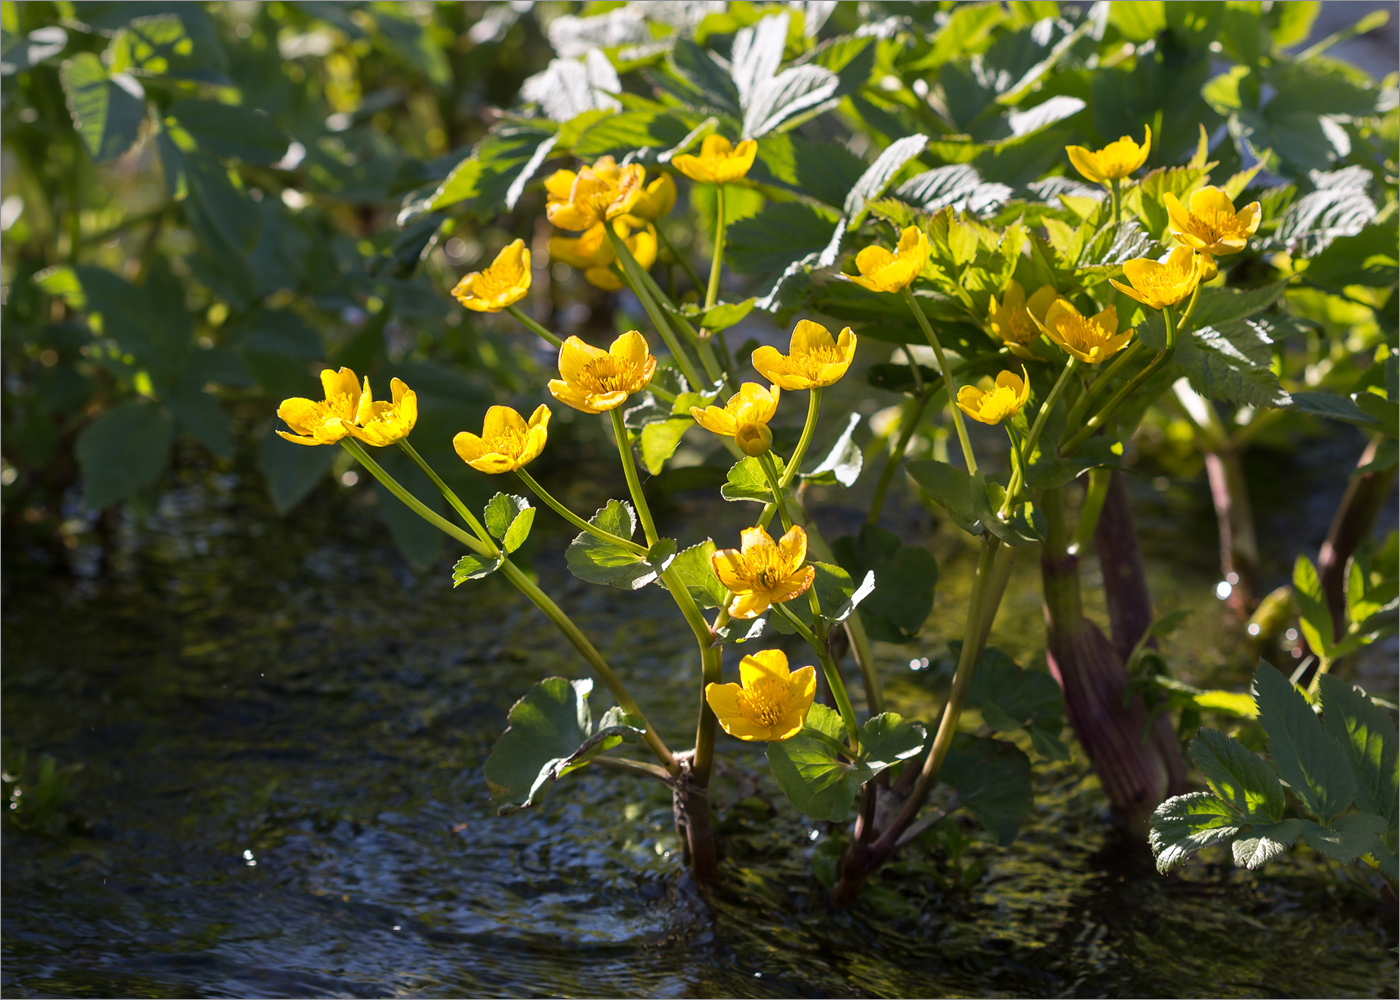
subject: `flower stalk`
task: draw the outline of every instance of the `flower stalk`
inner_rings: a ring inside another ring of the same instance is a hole
[[[941,345],[927,317],[918,304],[910,288],[906,286],[902,293],[935,354],[950,402],[957,397],[952,373]],[[967,470],[970,475],[977,475],[977,466],[961,411],[957,407],[952,406],[952,417],[962,450]]]

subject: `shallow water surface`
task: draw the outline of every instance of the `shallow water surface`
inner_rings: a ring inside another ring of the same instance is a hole
[[[835,831],[797,817],[764,776],[760,753],[725,739],[720,751],[734,766],[716,789],[727,854],[722,885],[702,893],[685,876],[662,787],[592,770],[563,780],[541,810],[496,818],[479,772],[511,704],[539,677],[576,672],[568,647],[531,607],[496,580],[452,590],[444,570],[414,575],[394,553],[367,509],[344,497],[323,497],[281,522],[235,477],[203,477],[169,494],[155,518],[125,522],[111,551],[110,575],[55,579],[25,552],[7,552],[3,724],[10,752],[52,753],[75,794],[50,835],[4,829],[4,990],[7,996],[449,996],[951,996],[955,995],[1394,996],[1396,917],[1376,878],[1299,853],[1257,874],[1237,872],[1216,855],[1169,879],[1156,875],[1143,847],[1114,832],[1084,759],[1037,771],[1038,804],[1019,842],[1000,850],[954,820],[962,839],[934,836],[880,873],[854,912],[830,914],[814,872],[833,857]],[[694,652],[658,590],[631,595],[579,583],[562,570],[560,537],[544,538],[535,561],[545,586],[606,651],[673,746],[693,727]],[[956,634],[960,560],[947,562],[934,622],[917,647],[882,647],[901,706],[932,712],[937,672],[902,668]],[[995,640],[1023,656],[1042,644],[1033,589],[1013,591]],[[1204,577],[1177,593],[1209,591]]]

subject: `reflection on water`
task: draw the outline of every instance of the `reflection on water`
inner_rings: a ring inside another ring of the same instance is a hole
[[[25,552],[8,552],[4,614],[4,732],[9,745],[77,765],[65,832],[53,838],[4,829],[4,988],[6,995],[278,996],[421,995],[891,996],[998,995],[1393,995],[1395,919],[1374,878],[1300,853],[1258,875],[1236,872],[1219,857],[1165,880],[1106,824],[1096,782],[1081,758],[1039,775],[1043,796],[1022,839],[1008,851],[974,842],[960,864],[985,863],[985,874],[960,879],[934,836],[881,873],[856,911],[831,915],[812,871],[835,855],[834,832],[797,817],[764,778],[755,785],[741,774],[763,763],[752,747],[721,747],[739,765],[717,789],[727,850],[723,885],[707,897],[684,878],[663,789],[589,771],[566,779],[540,811],[496,819],[479,772],[509,706],[538,677],[575,671],[567,646],[497,580],[452,591],[442,571],[418,577],[404,568],[367,512],[345,498],[326,498],[279,523],[246,486],[231,478],[190,481],[147,524],[126,524],[110,578],[50,581]],[[536,561],[550,590],[611,655],[652,717],[677,742],[693,722],[693,652],[666,612],[664,594],[623,595],[568,578],[549,538]],[[900,707],[928,715],[938,671],[909,672],[909,657],[940,657],[966,587],[950,557],[934,621],[921,646],[884,648]],[[1013,594],[995,640],[1024,656],[1041,644],[1031,564],[1025,590]]]

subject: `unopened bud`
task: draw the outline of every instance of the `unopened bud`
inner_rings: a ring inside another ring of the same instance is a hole
[[[772,433],[766,424],[744,424],[739,428],[735,436],[735,441],[743,452],[749,456],[758,456],[770,451],[772,440]]]

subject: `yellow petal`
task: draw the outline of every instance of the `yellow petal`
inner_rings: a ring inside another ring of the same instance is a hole
[[[807,549],[807,536],[804,530],[797,524],[790,529],[778,540],[778,547],[786,566],[794,570],[804,563]]]
[[[1073,166],[1087,179],[1095,183],[1104,183],[1107,179],[1106,175],[1100,169],[1098,156],[1084,147],[1078,146],[1066,146],[1066,152]]]
[[[777,648],[757,652],[742,658],[739,666],[742,685],[746,688],[753,688],[761,679],[768,678],[780,680],[786,683],[789,677],[789,662],[785,653]]]

